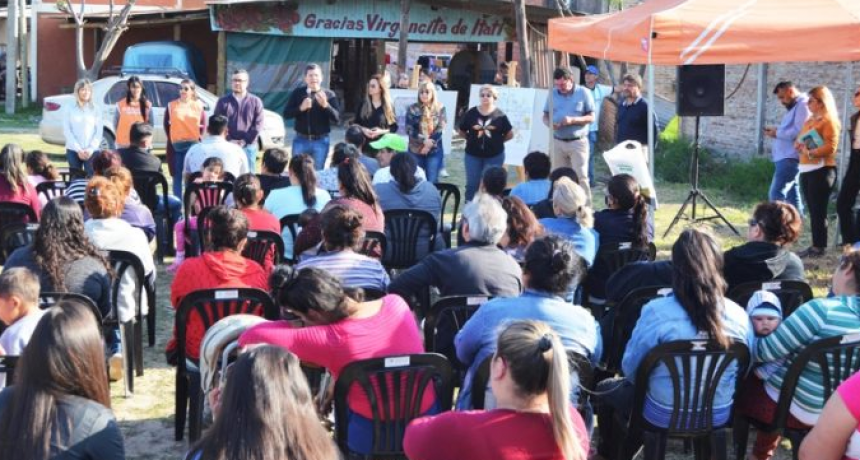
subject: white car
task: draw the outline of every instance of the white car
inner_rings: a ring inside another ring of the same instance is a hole
[[[153,106],[154,148],[166,148],[166,137],[163,127],[164,112],[169,102],[179,98],[181,78],[159,75],[138,75],[142,82],[147,96]],[[93,83],[93,99],[102,112],[104,124],[102,148],[114,148],[116,138],[113,123],[117,103],[126,93],[128,75],[102,78]],[[62,126],[62,119],[67,105],[76,103],[73,93],[44,98],[42,117],[39,126],[39,132],[42,139],[46,143],[65,146],[65,139]],[[282,116],[272,111],[264,109],[264,125],[258,141],[260,150],[276,147],[283,147],[286,133]],[[213,114],[218,97],[202,88],[197,87],[196,92],[208,116]]]

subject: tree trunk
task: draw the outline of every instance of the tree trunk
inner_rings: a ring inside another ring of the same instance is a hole
[[[401,11],[398,52],[398,65],[404,72],[408,70],[407,61],[408,31],[410,22],[409,15],[410,17],[410,0],[401,0]]]
[[[521,86],[527,88],[532,87],[532,65],[527,26],[527,20],[524,0],[514,0],[518,44],[520,48],[520,67],[522,70],[522,77]]]
[[[91,80],[97,79],[100,71],[105,62],[121,36],[127,28],[127,22],[131,9],[137,0],[129,0],[117,16],[112,16],[108,23],[106,34],[99,47],[94,57],[92,66],[87,72],[87,77]]]
[[[84,32],[83,23],[78,23],[75,30],[76,54],[76,73],[78,79],[86,78],[87,74],[87,71],[84,59]]]

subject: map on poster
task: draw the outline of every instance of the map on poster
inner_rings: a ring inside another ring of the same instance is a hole
[[[390,92],[395,111],[398,127],[399,127],[398,134],[406,136],[406,114],[409,106],[417,102],[417,89],[391,89]],[[455,127],[457,96],[457,91],[437,91],[437,96],[444,107],[446,108],[447,122],[443,135],[443,141],[444,151],[447,156],[452,152],[452,134]]]
[[[505,163],[520,166],[526,154],[534,150],[539,150],[547,152],[547,143],[548,129],[542,122],[543,109],[547,91],[530,88],[521,88],[499,86],[495,87],[499,95],[496,105],[506,114],[513,127],[514,137],[505,144]],[[469,108],[478,105],[478,97],[481,85],[472,85],[470,91]]]

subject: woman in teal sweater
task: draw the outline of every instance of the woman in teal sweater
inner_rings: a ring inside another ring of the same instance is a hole
[[[759,339],[752,349],[755,361],[770,362],[784,360],[782,366],[765,381],[755,380],[747,389],[739,411],[750,417],[768,422],[775,408],[783,381],[788,370],[797,355],[810,344],[821,339],[851,333],[860,333],[860,254],[860,250],[853,250],[843,255],[832,278],[833,298],[815,299],[801,306],[792,314],[770,335]],[[795,395],[790,408],[789,426],[796,427],[815,424],[825,404],[824,390],[820,366],[811,362],[801,373]],[[757,460],[765,460],[770,458],[779,441],[778,435],[759,432],[751,456]]]

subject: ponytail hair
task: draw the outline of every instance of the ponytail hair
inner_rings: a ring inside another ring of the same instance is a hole
[[[571,388],[570,373],[567,355],[559,337],[546,323],[532,320],[518,320],[510,323],[498,336],[497,349],[495,358],[503,359],[509,371],[518,395],[523,398],[530,398],[546,394],[548,401],[554,438],[565,460],[586,460],[586,453],[582,448],[582,442],[574,428],[569,397]]]
[[[303,201],[307,207],[314,207],[317,201],[316,192],[317,179],[314,166],[314,160],[310,155],[304,154],[300,154],[292,157],[289,164],[289,169],[295,176],[298,180],[302,190]]]
[[[375,209],[377,208],[378,200],[373,186],[369,174],[363,164],[355,158],[347,157],[338,167],[338,172],[337,174],[339,183],[343,188],[345,198],[353,198],[365,203]]]
[[[417,164],[411,155],[399,154],[395,154],[390,164],[390,173],[396,182],[398,187],[402,193],[408,193],[412,191],[418,183],[418,179],[414,178],[417,170]]]
[[[524,272],[529,274],[528,288],[561,296],[565,295],[581,282],[586,272],[586,261],[577,254],[571,242],[567,239],[554,234],[550,234],[534,240],[526,249],[524,265]]]
[[[626,211],[632,211],[633,221],[633,238],[632,242],[634,247],[643,247],[647,245],[649,241],[648,226],[648,205],[646,199],[641,193],[639,185],[635,178],[628,174],[619,174],[612,177],[609,182],[607,188],[608,193],[616,202],[619,209]]]
[[[251,207],[259,204],[262,188],[259,178],[255,174],[248,173],[239,176],[234,183],[234,196],[237,207],[241,209]]]
[[[553,194],[552,198],[554,211],[557,216],[570,218],[575,217],[580,225],[588,228],[592,228],[594,223],[593,210],[588,204],[588,197],[584,189],[578,184],[574,182],[568,177],[563,177],[554,182]]]
[[[58,180],[60,176],[57,170],[50,160],[48,156],[45,152],[38,150],[34,150],[27,153],[25,161],[27,166],[33,175],[38,175],[50,181],[54,181]]]

